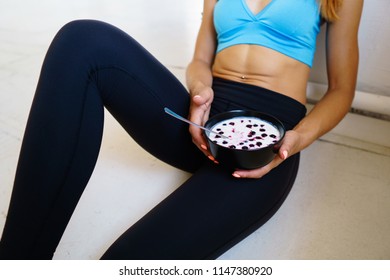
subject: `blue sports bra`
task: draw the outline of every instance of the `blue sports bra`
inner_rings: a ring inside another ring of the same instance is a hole
[[[306,64],[311,68],[316,47],[316,39],[320,29],[321,17],[317,0],[273,0],[256,15],[249,8],[245,0],[219,0],[216,5],[214,11],[214,23],[217,34],[218,45],[217,53],[230,46],[240,44],[254,44],[263,46],[272,49]]]

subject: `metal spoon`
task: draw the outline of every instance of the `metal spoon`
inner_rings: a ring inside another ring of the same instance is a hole
[[[181,116],[169,109],[170,108],[165,107],[164,110],[166,113],[184,122],[188,123],[197,127],[201,129],[209,132],[210,133],[216,134],[222,137],[222,138],[229,139],[229,137],[222,135],[217,132],[211,130],[203,126],[197,124]]]

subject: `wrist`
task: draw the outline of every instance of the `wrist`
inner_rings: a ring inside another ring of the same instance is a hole
[[[319,134],[320,134],[318,125],[314,126],[310,126],[308,125],[303,121],[302,121],[292,130],[299,136],[298,147],[299,152],[307,147],[319,138]]]

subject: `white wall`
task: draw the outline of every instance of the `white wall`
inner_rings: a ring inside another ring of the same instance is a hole
[[[366,0],[364,3],[364,8],[359,33],[360,57],[360,63],[357,90],[364,92],[387,96],[390,97],[390,18],[389,14],[390,10],[390,0]],[[326,83],[324,46],[325,38],[324,34],[325,29],[324,27],[318,39],[318,49],[314,65],[312,70],[311,81],[324,84]]]

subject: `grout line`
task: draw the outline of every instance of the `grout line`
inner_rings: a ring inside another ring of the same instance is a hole
[[[186,70],[187,67],[186,66],[174,65],[166,65],[166,66],[168,69],[171,68],[175,69]]]
[[[371,153],[377,155],[388,157],[390,157],[390,155],[388,155],[384,153],[374,151],[370,149],[362,148],[353,145],[341,143],[339,142],[326,139],[320,138],[318,141],[344,147],[357,150],[366,152]]]
[[[390,121],[390,115],[374,112],[362,109],[354,108],[356,107],[351,107],[349,111],[349,113],[351,113],[364,116],[386,121]],[[307,100],[307,104],[315,106],[313,105],[315,105],[319,102],[318,101],[311,98],[308,98]]]
[[[356,90],[354,98],[351,107],[352,108],[350,112],[382,120],[390,121],[390,96],[377,94],[373,92],[372,93],[360,91]],[[327,89],[327,85],[314,82],[309,82],[307,88],[307,95],[308,99],[311,104],[316,104],[323,96]]]

